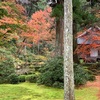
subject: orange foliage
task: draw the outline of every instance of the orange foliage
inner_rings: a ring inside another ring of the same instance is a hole
[[[36,12],[32,15],[30,20],[28,21],[27,22],[28,18],[25,16],[25,12],[26,12],[24,8],[20,5],[15,3],[16,2],[10,2],[12,3],[8,2],[11,0],[7,0],[6,2],[2,2],[2,6],[0,8],[4,9],[6,10],[8,14],[4,16],[0,19],[0,26],[4,26],[6,28],[0,28],[0,33],[4,34],[2,38],[2,39],[7,35],[5,39],[6,41],[10,40],[14,38],[14,39],[18,39],[20,40],[20,44],[18,41],[18,45],[24,47],[25,45],[29,47],[31,47],[31,46],[30,42],[31,43],[33,42],[37,44],[38,43],[43,40],[50,40],[52,39],[52,35],[55,33],[54,29],[51,29],[52,25],[53,27],[54,18],[51,18],[50,15],[51,10],[52,12],[51,8],[48,8],[43,11],[41,10]],[[23,41],[24,40],[26,41]]]
[[[1,19],[0,20],[1,25],[6,24],[18,24],[16,21],[16,19],[11,18],[4,16],[6,17],[4,17]]]
[[[25,37],[30,38],[30,40],[34,42],[35,43],[37,43],[42,40],[50,40],[52,37],[52,33],[54,33],[54,32],[53,30],[51,34],[50,32],[50,28],[52,27],[54,19],[52,18],[50,18],[50,16],[51,8],[47,8],[47,9],[43,11],[41,10],[36,12],[32,15],[30,20],[29,20],[27,24],[30,28],[29,32],[27,33],[25,33],[25,32],[21,34],[21,35]]]
[[[2,2],[2,6],[0,8],[1,8],[5,9],[8,13],[9,17],[14,18],[14,17],[17,18],[22,18],[20,19],[25,18],[24,20],[27,18],[24,16],[26,12],[25,8],[21,5],[20,4],[16,4],[15,1],[15,0],[13,2],[9,2],[9,0],[5,1],[7,2]]]
[[[7,32],[8,31],[12,29],[8,28],[7,29],[3,30],[5,29],[0,29],[0,33],[6,34]]]
[[[16,2],[11,2],[8,0],[5,2],[0,2],[1,4],[0,8],[6,10],[7,12],[7,14],[3,15],[4,16],[0,18],[0,41],[9,41],[14,38],[15,39],[19,39],[19,34],[21,34],[21,31],[27,30],[25,29],[24,28],[25,24],[26,25],[25,19],[26,20],[25,14],[24,16],[23,14],[25,13],[25,9],[20,5],[15,3]]]
[[[84,38],[84,40],[83,44],[79,44],[76,49],[74,53],[76,53],[82,57],[84,58],[86,55],[90,54],[90,50],[91,48],[95,48],[99,50],[100,50],[100,29],[97,25],[96,27],[92,27],[92,28],[85,31],[83,33],[84,35],[80,34],[82,35],[79,34],[78,36],[80,36],[83,40]],[[80,33],[81,33],[81,32],[80,31]],[[78,38],[78,37],[77,36],[77,38]],[[84,33],[85,32],[85,34]]]

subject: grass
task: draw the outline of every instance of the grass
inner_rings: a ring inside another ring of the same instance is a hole
[[[93,88],[89,87],[91,88],[86,88],[75,90],[76,95],[74,96],[76,96],[76,100],[98,100],[97,93],[98,95],[98,89],[97,88]]]
[[[7,84],[1,84],[0,87],[0,100],[63,100],[63,90],[61,89],[54,88],[43,86],[39,86],[35,84],[29,83],[24,83],[15,85]],[[97,100],[96,94],[98,93],[98,89],[94,88],[82,88],[84,89],[79,89],[75,90],[75,92],[76,100]]]

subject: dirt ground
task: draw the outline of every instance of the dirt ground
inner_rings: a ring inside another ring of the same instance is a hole
[[[96,76],[96,80],[92,82],[87,82],[86,87],[97,87],[99,89],[99,93],[97,94],[98,98],[98,100],[100,100],[100,75],[98,76]]]

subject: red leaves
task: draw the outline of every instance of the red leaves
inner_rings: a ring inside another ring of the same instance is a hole
[[[13,39],[13,38],[19,41],[16,41],[19,43],[16,43],[23,47],[23,46],[27,45],[25,46],[31,47],[31,46],[30,42],[31,43],[33,42],[37,44],[38,42],[39,44],[39,41],[47,40],[51,40],[53,32],[54,33],[55,33],[54,30],[50,29],[52,27],[54,20],[54,18],[50,18],[50,16],[51,8],[47,8],[43,11],[41,10],[36,12],[32,15],[30,20],[28,20],[28,19],[25,15],[25,9],[20,5],[13,2],[10,3],[9,0],[5,2],[2,2],[2,6],[0,8],[1,8],[5,9],[8,13],[7,15],[3,16],[0,20],[0,26],[4,26],[6,28],[4,29],[0,29],[0,33],[4,34],[8,34],[9,36],[6,36],[5,40],[9,37],[9,40]],[[25,41],[22,40],[26,39],[25,40]],[[8,30],[9,29],[11,30]]]
[[[83,56],[88,56],[86,55],[90,54],[90,49],[94,48],[99,49],[100,49],[100,28],[97,26],[93,27],[92,27],[87,30],[86,29],[83,33],[81,32],[80,31],[81,34],[78,35],[78,39],[80,36],[83,40],[84,38],[84,40],[83,44],[78,45],[75,51],[75,53],[76,53],[82,57]]]
[[[18,45],[25,47],[23,46],[31,47],[33,45],[28,43],[22,42]]]
[[[1,23],[6,24],[17,24],[16,20],[12,18],[11,18],[4,16],[6,17],[4,17],[1,19],[0,20]]]
[[[4,31],[4,29],[0,29],[0,33],[6,34],[9,30],[12,30],[9,28],[5,29]]]
[[[30,30],[28,34],[27,32],[25,36],[25,33],[23,36],[30,38],[31,38],[34,43],[37,43],[41,40],[46,40],[51,38],[50,29],[51,25],[52,26],[54,19],[50,18],[50,14],[51,10],[52,9],[48,8],[47,9],[43,11],[41,10],[36,12],[32,15],[31,20],[29,20],[27,24],[30,28]]]
[[[26,19],[25,15],[22,14],[26,11],[25,10],[21,5],[17,4],[13,1],[14,2],[10,2],[10,0],[8,0],[4,2],[0,2],[0,6],[1,4],[0,8],[3,9],[4,9],[5,12],[0,14],[3,16],[1,17],[0,18],[0,42],[8,43],[6,42],[13,40],[11,39],[15,39],[18,40],[20,36],[18,35],[22,33],[20,32],[27,30],[24,28],[28,27],[26,25],[25,19]]]

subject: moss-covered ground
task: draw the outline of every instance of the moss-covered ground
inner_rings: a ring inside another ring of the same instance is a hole
[[[0,87],[0,100],[63,100],[63,93],[64,95],[63,89],[60,89],[48,87],[44,86],[31,83],[23,83],[14,85],[8,84],[1,84]],[[97,100],[97,98],[98,88],[94,88],[89,87],[85,88],[75,89],[75,96],[76,100]]]

